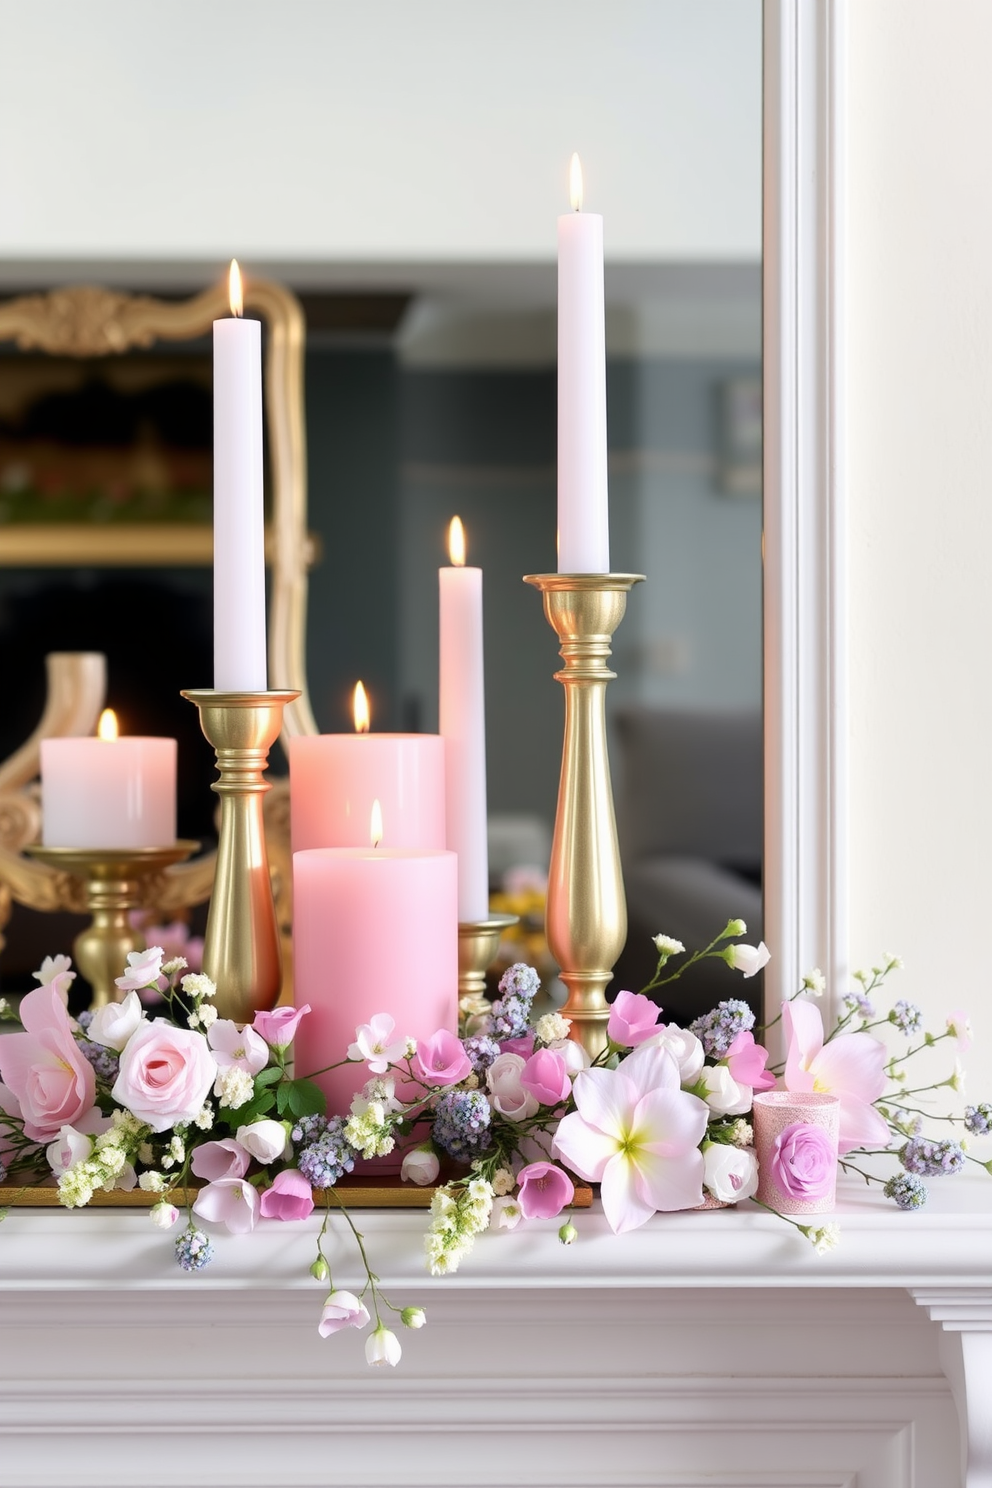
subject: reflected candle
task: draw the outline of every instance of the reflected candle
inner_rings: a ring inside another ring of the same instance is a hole
[[[45,846],[91,849],[124,849],[166,846],[176,841],[176,740],[163,738],[118,737],[116,716],[108,708],[101,717],[98,738],[52,738],[41,741],[42,839]]]
[[[489,912],[482,591],[482,569],[465,566],[466,546],[462,522],[455,516],[449,528],[449,554],[452,566],[439,569],[440,633],[439,727],[445,745],[447,844],[458,856],[459,921],[486,920]]]

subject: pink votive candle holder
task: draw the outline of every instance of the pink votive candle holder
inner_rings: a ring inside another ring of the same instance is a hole
[[[753,1101],[754,1140],[759,1170],[758,1201],[788,1216],[831,1212],[835,1204],[840,1104],[837,1096],[823,1093],[774,1090],[755,1094]]]

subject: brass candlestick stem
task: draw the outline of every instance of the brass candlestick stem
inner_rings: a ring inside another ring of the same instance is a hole
[[[609,1010],[604,994],[626,937],[627,918],[611,784],[605,721],[605,685],[616,676],[608,667],[611,639],[625,612],[627,594],[642,574],[552,574],[527,576],[524,580],[542,592],[545,615],[560,640],[564,668],[554,675],[565,690],[565,721],[561,773],[549,875],[546,926],[547,940],[569,994],[561,1012],[572,1020],[572,1034],[594,1058],[606,1045]]]
[[[200,689],[181,693],[198,707],[203,734],[215,749],[220,778],[211,786],[221,797],[221,814],[215,882],[207,920],[203,966],[218,988],[215,1003],[221,1016],[240,1022],[250,1022],[256,1010],[270,1010],[279,996],[281,980],[280,942],[265,846],[262,797],[271,787],[264,778],[269,749],[280,733],[283,709],[300,695],[298,691],[229,692]]]
[[[492,914],[487,919],[458,923],[458,976],[459,1006],[463,1015],[482,1016],[488,1011],[488,1003],[485,997],[485,974],[497,955],[500,940],[503,933],[518,922],[519,917],[511,914]]]
[[[143,935],[129,924],[129,912],[155,900],[155,878],[168,867],[191,856],[200,847],[198,842],[182,840],[161,848],[89,849],[50,846],[30,846],[26,851],[51,868],[71,875],[84,883],[87,909],[92,915],[92,923],[76,937],[73,948],[74,961],[92,987],[94,1009],[120,997],[114,979],[123,974],[129,953],[147,948]]]

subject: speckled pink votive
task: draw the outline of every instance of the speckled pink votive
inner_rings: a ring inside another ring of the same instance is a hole
[[[783,1214],[800,1215],[830,1212],[834,1208],[837,1167],[840,1099],[831,1094],[774,1090],[754,1094],[753,1106],[755,1150],[759,1168],[758,1200]]]

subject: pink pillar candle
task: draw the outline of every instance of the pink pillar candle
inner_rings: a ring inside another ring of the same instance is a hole
[[[464,536],[458,518],[452,520],[449,542],[453,566],[439,569],[440,631],[439,726],[445,745],[447,845],[458,857],[458,914],[462,923],[488,918],[489,904],[482,591],[482,569],[464,566]]]
[[[384,823],[383,847],[445,849],[444,742],[438,735],[412,735],[357,733],[293,737],[289,745],[292,847],[295,852],[322,847],[366,847],[369,841],[369,821],[373,800],[381,801]]]
[[[86,738],[52,738],[41,741],[42,835],[44,846],[121,849],[166,846],[176,841],[176,740],[129,736],[116,739]]]
[[[294,994],[297,1005],[310,1004],[311,1012],[300,1024],[295,1043],[295,1071],[303,1077],[345,1058],[357,1026],[384,1012],[395,1020],[397,1034],[423,1040],[441,1028],[457,1031],[458,968],[457,961],[457,866],[453,853],[363,847],[299,851],[294,854]],[[316,1078],[328,1099],[328,1114],[347,1114],[352,1096],[371,1078],[366,1063],[353,1063]]]

